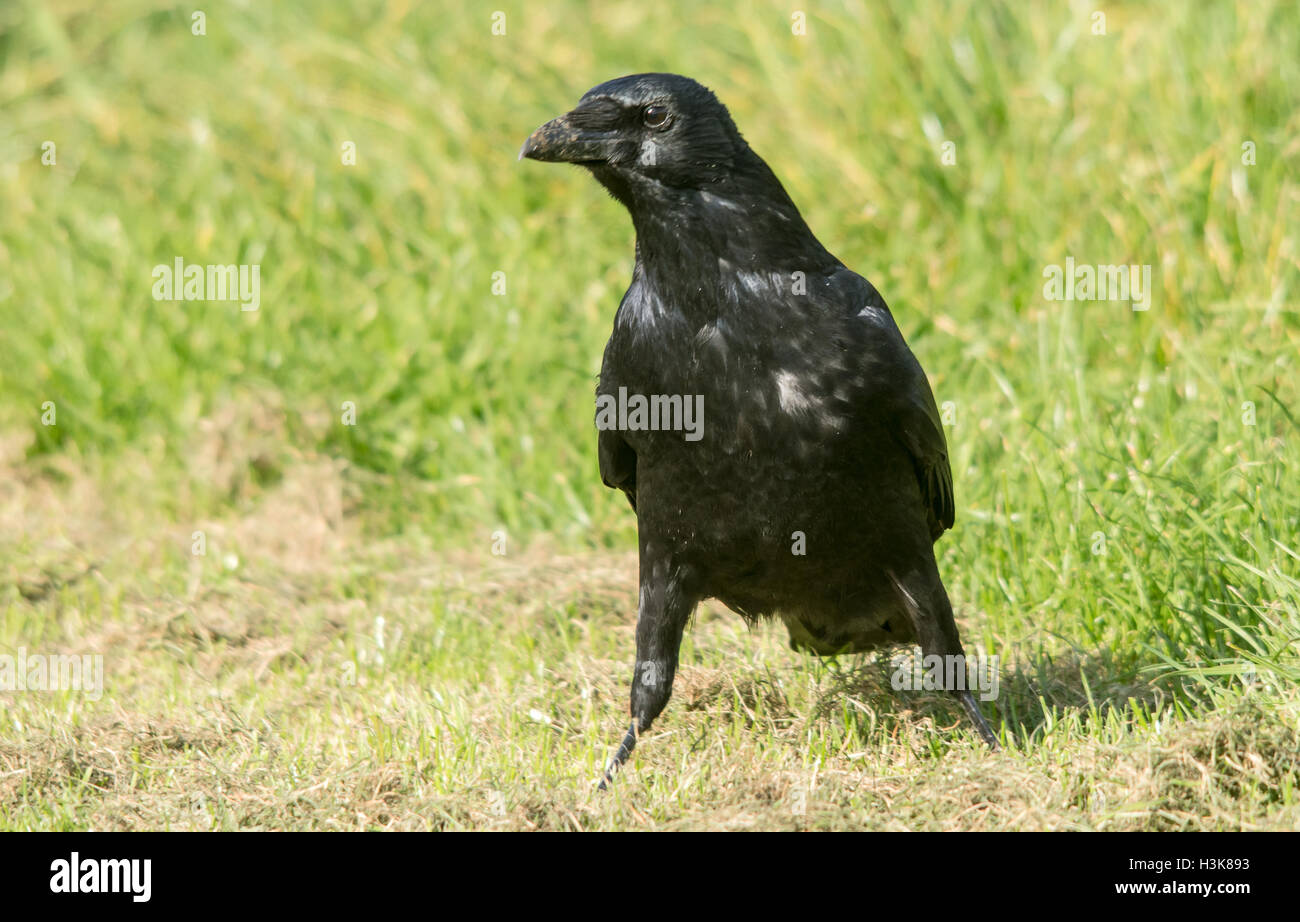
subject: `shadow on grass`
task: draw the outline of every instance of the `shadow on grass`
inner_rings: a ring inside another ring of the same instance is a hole
[[[1170,677],[1147,678],[1133,661],[1118,662],[1111,654],[1083,655],[1069,652],[1055,655],[1044,654],[999,668],[995,697],[979,705],[995,731],[1015,747],[1039,741],[1064,719],[1073,718],[1083,730],[1118,719],[1124,725],[1141,724],[1176,701],[1193,711],[1201,704],[1191,692],[1189,684]],[[858,705],[849,709],[848,725],[866,738],[905,719],[927,721],[950,732],[973,731],[956,697],[942,690],[898,690],[893,687],[901,654],[907,656],[906,647],[868,657],[823,661],[829,676],[817,696],[810,720],[821,720],[842,712],[850,701]],[[978,701],[982,694],[973,690]]]

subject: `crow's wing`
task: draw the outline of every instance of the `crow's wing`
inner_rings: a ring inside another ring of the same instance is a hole
[[[937,540],[944,531],[953,527],[955,519],[955,505],[952,475],[945,438],[938,411],[928,383],[918,366],[915,386],[903,397],[898,410],[899,433],[913,460],[926,510],[932,540]]]
[[[906,344],[883,298],[870,282],[845,268],[832,275],[831,284],[841,302],[852,307],[855,317],[872,341],[873,347],[890,356],[894,377],[888,382],[887,391],[895,420],[894,430],[912,458],[933,541],[955,524],[955,504],[952,474],[940,414],[924,371]]]
[[[617,431],[601,429],[598,433],[598,454],[599,468],[602,481],[608,487],[621,489],[626,495],[634,511],[636,510],[636,474],[637,456],[635,451],[621,436]]]

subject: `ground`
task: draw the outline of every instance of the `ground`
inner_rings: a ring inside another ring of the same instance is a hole
[[[629,550],[570,553],[545,545],[510,554],[435,552],[418,540],[367,540],[348,518],[349,479],[337,461],[318,459],[294,464],[276,486],[239,515],[203,522],[208,553],[193,556],[191,534],[146,508],[109,502],[96,485],[72,473],[56,479],[6,470],[0,516],[24,535],[22,557],[7,552],[6,581],[20,592],[0,624],[3,634],[49,652],[104,650],[107,693],[97,701],[58,692],[18,694],[6,709],[0,731],[0,813],[6,828],[185,829],[1292,829],[1300,827],[1300,698],[1294,690],[1230,683],[1190,703],[1130,674],[1118,681],[1106,657],[1007,637],[997,727],[1008,745],[990,754],[945,696],[891,691],[889,662],[861,656],[823,662],[790,652],[779,626],[748,630],[740,618],[715,605],[702,608],[688,636],[673,702],[608,794],[591,786],[624,724],[634,625],[635,554]],[[989,618],[966,608],[961,627],[979,637]]]

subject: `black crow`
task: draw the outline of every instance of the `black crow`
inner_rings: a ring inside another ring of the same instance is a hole
[[[631,727],[601,781],[622,763],[670,698],[684,628],[698,601],[715,597],[749,620],[771,614],[784,620],[793,648],[819,655],[866,651],[904,642],[918,642],[925,655],[965,656],[931,545],[954,521],[954,494],[945,436],[929,383],[877,289],[823,248],[768,165],[750,148],[713,92],[691,79],[671,74],[640,74],[613,80],[589,90],[572,111],[535,130],[519,157],[583,165],[630,212],[637,236],[633,278],[615,316],[597,387],[598,460],[602,482],[625,493],[638,519],[640,573],[636,661],[631,684]],[[998,745],[969,690],[956,692],[987,745]]]

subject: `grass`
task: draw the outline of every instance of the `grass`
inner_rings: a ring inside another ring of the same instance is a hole
[[[986,3],[832,4],[808,10],[808,34],[793,36],[786,7],[537,3],[506,10],[506,35],[492,35],[492,5],[209,3],[201,37],[186,12],[152,2],[24,2],[0,8],[0,601],[0,652],[102,653],[106,692],[0,692],[0,828],[747,828],[1300,829],[1300,310],[1300,114],[1300,11],[1286,3],[1112,4],[1101,36],[1084,6]],[[892,692],[887,659],[804,660],[787,650],[779,632],[706,607],[688,634],[673,702],[609,797],[589,789],[623,724],[634,643],[635,526],[623,500],[598,483],[592,426],[594,374],[633,260],[629,220],[581,171],[514,161],[524,136],[604,78],[640,70],[683,71],[714,87],[829,248],[881,288],[948,410],[959,523],[938,548],[966,641],[1002,657],[1002,691],[989,710],[1008,751],[990,756],[943,697]],[[153,265],[186,262],[261,264],[261,309],[151,298]],[[1045,300],[1043,270],[1066,262],[1152,266],[1152,304]]]

